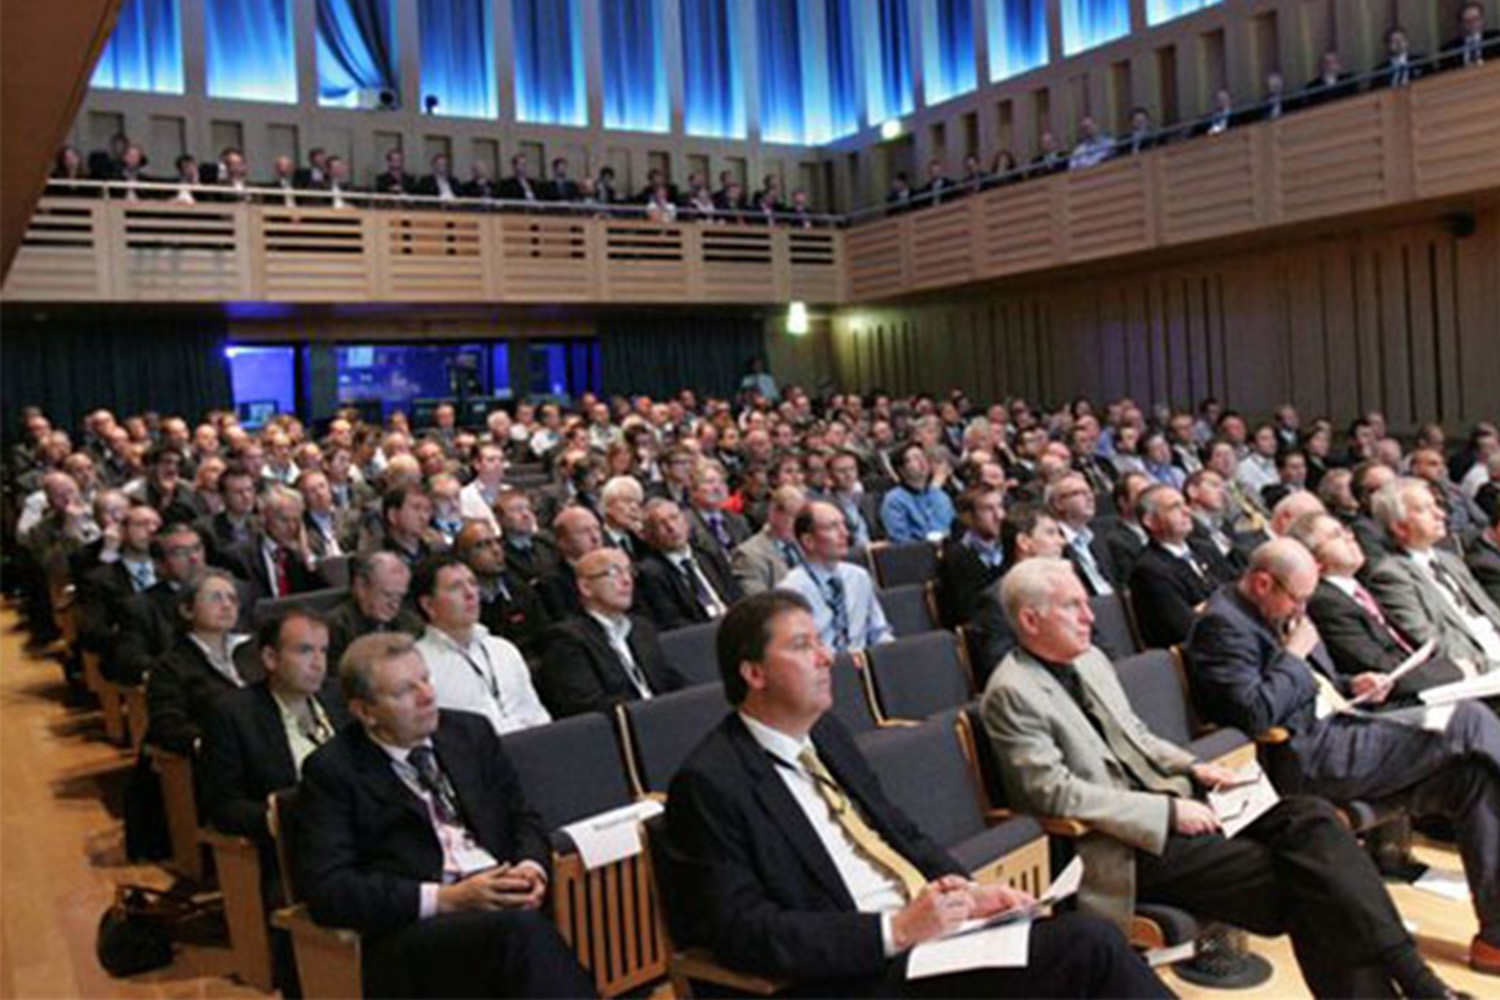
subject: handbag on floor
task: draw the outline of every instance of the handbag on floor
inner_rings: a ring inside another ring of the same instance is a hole
[[[96,952],[100,965],[114,977],[125,977],[171,965],[173,957],[171,932],[174,926],[198,915],[204,907],[193,900],[174,896],[164,891],[137,885],[116,886],[115,900],[100,919],[96,942]]]

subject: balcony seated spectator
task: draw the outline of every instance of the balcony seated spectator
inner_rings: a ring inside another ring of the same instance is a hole
[[[965,156],[963,166],[963,174],[958,183],[961,193],[968,194],[977,193],[984,185],[985,175],[979,155],[970,153]]]
[[[912,189],[909,177],[905,171],[898,171],[892,181],[886,199],[888,214],[894,214],[909,210],[912,206],[915,195]]]
[[[762,216],[764,221],[768,224],[774,221],[774,217],[784,209],[784,198],[780,178],[769,174],[763,178],[762,187],[753,194],[751,200],[751,209]]]
[[[403,151],[394,147],[385,153],[386,169],[375,178],[374,187],[376,193],[390,195],[404,195],[416,193],[417,181],[414,176],[406,172]]]
[[[1445,45],[1443,50],[1447,55],[1444,68],[1455,69],[1483,65],[1486,61],[1500,57],[1500,30],[1485,29],[1486,12],[1482,4],[1477,2],[1470,2],[1463,4],[1458,14],[1459,33]]]
[[[996,151],[992,159],[988,173],[986,186],[1012,183],[1021,179],[1020,165],[1011,150],[1002,148]]]
[[[431,158],[429,174],[421,179],[412,193],[445,201],[451,201],[464,196],[463,185],[451,174],[451,162],[449,156],[439,152]]]
[[[795,228],[810,229],[819,224],[815,219],[808,192],[800,188],[793,191],[789,205],[783,209],[783,221]]]
[[[541,185],[532,179],[528,172],[528,162],[525,154],[517,154],[510,159],[510,174],[500,182],[500,198],[505,201],[528,202],[539,202],[542,197]]]
[[[1032,159],[1028,172],[1028,177],[1040,176],[1068,169],[1069,157],[1059,149],[1055,135],[1050,131],[1043,131],[1038,140],[1038,152]]]
[[[542,186],[542,197],[545,201],[561,203],[577,203],[581,197],[579,185],[568,176],[568,163],[565,158],[559,157],[551,161],[549,178]]]
[[[171,200],[177,204],[191,205],[196,204],[197,198],[193,189],[202,183],[199,166],[196,158],[189,154],[181,154],[174,161],[175,175],[174,179],[180,185]]]
[[[462,196],[468,198],[488,201],[499,198],[499,186],[492,176],[490,166],[485,160],[475,160],[471,165],[469,180],[464,183]]]
[[[220,190],[214,193],[214,200],[229,202],[249,203],[256,198],[251,190],[251,183],[249,179],[249,165],[243,151],[235,147],[226,147],[220,154],[218,166],[214,183]]]
[[[1088,168],[1102,163],[1112,155],[1114,148],[1114,141],[1110,136],[1100,130],[1092,116],[1086,115],[1079,121],[1078,140],[1068,159],[1068,168],[1075,170]]]
[[[315,147],[308,151],[307,166],[297,169],[294,176],[294,183],[297,188],[305,190],[322,190],[327,188],[331,182],[331,173],[329,169],[329,156],[323,148]]]
[[[1377,89],[1389,87],[1396,88],[1407,86],[1424,75],[1426,56],[1411,52],[1408,36],[1403,28],[1397,26],[1392,28],[1385,34],[1386,58],[1375,70],[1376,74],[1372,81],[1372,87]]]
[[[1158,145],[1160,140],[1156,127],[1148,110],[1140,105],[1131,109],[1130,118],[1130,130],[1120,143],[1122,152],[1134,155],[1148,151]]]
[[[1337,50],[1329,49],[1320,56],[1320,67],[1318,75],[1308,82],[1300,96],[1301,104],[1305,107],[1311,107],[1346,97],[1353,93],[1355,86],[1352,74],[1345,70]]]
[[[273,189],[280,194],[267,194],[263,196],[263,201],[268,204],[280,203],[284,207],[294,207],[296,203],[295,191],[298,187],[295,161],[289,156],[283,154],[275,157],[273,161],[273,175],[262,186]]]
[[[349,164],[344,158],[335,155],[328,158],[327,163],[329,172],[327,190],[331,194],[325,203],[327,208],[346,209],[361,204],[362,200],[350,197],[358,192],[358,188],[352,183]]]
[[[916,193],[916,198],[920,204],[936,206],[954,194],[955,183],[947,177],[942,159],[933,158],[927,165],[926,182]]]
[[[1220,88],[1215,91],[1211,110],[1200,127],[1200,134],[1211,136],[1224,133],[1234,124],[1236,119],[1233,96],[1227,88]]]
[[[600,169],[592,184],[592,202],[598,205],[605,206],[619,204],[622,200],[616,184],[616,173],[612,167],[606,166]]]

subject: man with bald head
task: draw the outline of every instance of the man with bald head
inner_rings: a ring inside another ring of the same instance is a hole
[[[1299,518],[1310,514],[1327,513],[1326,508],[1316,494],[1306,491],[1297,491],[1286,496],[1275,505],[1269,526],[1269,531],[1272,538],[1284,537],[1290,525]]]
[[[555,621],[580,613],[583,609],[579,601],[575,567],[578,560],[603,545],[602,528],[596,515],[584,506],[570,505],[563,508],[553,521],[552,530],[559,559],[555,569],[536,583],[536,587],[548,612]]]
[[[1500,722],[1488,708],[1470,701],[1457,704],[1441,732],[1386,718],[1353,715],[1343,710],[1344,700],[1370,684],[1338,673],[1305,609],[1319,582],[1318,562],[1298,541],[1283,537],[1259,547],[1240,582],[1219,589],[1193,627],[1185,650],[1197,706],[1204,721],[1256,734],[1280,727],[1290,736],[1270,757],[1270,775],[1280,791],[1319,794],[1339,802],[1354,799],[1401,802],[1416,816],[1441,816],[1453,821],[1480,928],[1470,948],[1470,964],[1481,972],[1500,976]]]
[[[1097,831],[1078,843],[1086,871],[1079,901],[1084,914],[1108,917],[1127,928],[1136,901],[1174,905],[1263,934],[1290,933],[1301,970],[1314,995],[1322,997],[1383,995],[1444,996],[1445,987],[1422,961],[1374,866],[1325,801],[1291,794],[1229,840],[1201,793],[1232,780],[1235,774],[1155,735],[1135,713],[1107,657],[1091,643],[1092,612],[1088,594],[1066,561],[1039,557],[1012,569],[1001,585],[1001,599],[1019,643],[990,678],[982,700],[983,724],[1003,767],[1009,801],[1030,812],[1081,818]]]
[[[592,711],[609,711],[622,702],[648,698],[687,686],[686,680],[669,664],[661,650],[655,629],[646,618],[629,613],[635,597],[635,564],[621,549],[603,546],[581,557],[575,567],[582,612],[552,626],[543,637],[544,658],[536,677],[540,697],[556,718]]]

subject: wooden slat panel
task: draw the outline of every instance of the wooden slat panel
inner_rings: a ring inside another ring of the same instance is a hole
[[[982,228],[979,243],[980,268],[985,275],[1007,274],[1047,266],[1055,262],[1059,255],[1057,240],[1058,222],[1052,187],[1059,181],[1054,179],[1005,188],[980,196],[974,208],[980,214]]]
[[[965,282],[974,277],[971,228],[974,219],[968,203],[961,201],[913,213],[910,218],[909,250],[912,284],[917,287]]]
[[[1161,155],[1162,183],[1168,196],[1163,199],[1160,220],[1163,242],[1186,242],[1252,228],[1257,224],[1252,132],[1248,130],[1233,130],[1225,134],[1199,142],[1170,147]]]
[[[1081,260],[1116,255],[1144,249],[1149,245],[1150,223],[1147,217],[1144,159],[1134,157],[1119,160],[1088,170],[1065,175],[1066,183],[1063,187],[1065,206],[1063,221],[1067,234],[1069,259]]]
[[[1464,190],[1491,188],[1500,182],[1500,130],[1494,126],[1500,119],[1500,65],[1445,74],[1410,90],[1411,146],[1416,192],[1421,198]]]
[[[845,251],[849,295],[856,300],[871,299],[898,292],[904,279],[903,248],[900,219],[891,219],[851,229],[845,236]]]
[[[1393,99],[1389,93],[1349,99],[1287,117],[1280,122],[1277,136],[1276,177],[1283,219],[1288,221],[1332,215],[1376,206],[1384,200],[1388,182],[1385,154],[1385,102]]]

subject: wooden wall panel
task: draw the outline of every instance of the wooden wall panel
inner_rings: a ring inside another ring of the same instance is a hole
[[[976,401],[1015,394],[1056,404],[1080,394],[1100,401],[1128,395],[1144,406],[1165,403],[1186,408],[1208,393],[1257,417],[1290,400],[1307,414],[1326,414],[1341,424],[1366,409],[1381,408],[1398,430],[1409,431],[1425,420],[1444,420],[1454,431],[1471,421],[1500,413],[1500,209],[1488,208],[1474,217],[1472,236],[1448,218],[1370,229],[1139,271],[1006,286],[925,303],[849,311],[833,319],[835,378],[854,387],[938,391],[962,385]],[[920,366],[894,365],[883,355],[870,358],[871,368],[851,367],[847,344],[869,339],[871,330],[902,328]]]

